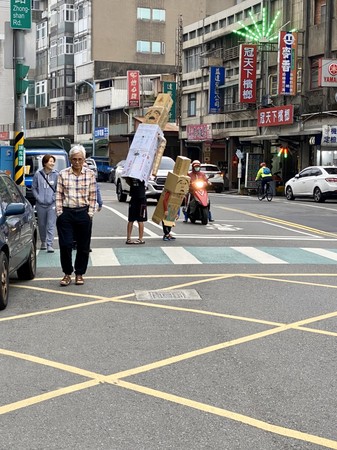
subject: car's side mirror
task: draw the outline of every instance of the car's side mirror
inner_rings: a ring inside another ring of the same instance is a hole
[[[300,178],[300,176],[301,175],[297,174],[295,176],[296,179]]]
[[[23,203],[10,203],[6,208],[4,214],[6,216],[10,216],[23,214],[25,211],[25,204]]]

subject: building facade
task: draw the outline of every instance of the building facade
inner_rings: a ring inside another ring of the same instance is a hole
[[[151,75],[174,76],[176,64],[176,31],[180,16],[187,24],[223,9],[223,0],[133,0],[127,2],[120,0],[32,0],[32,15],[34,26],[31,31],[36,33],[36,65],[31,67],[29,73],[30,86],[26,93],[26,128],[25,133],[26,137],[62,137],[71,141],[92,141],[92,131],[97,127],[108,127],[111,137],[110,127],[122,134],[128,132],[128,118],[120,104],[114,105],[111,100],[112,89],[115,83],[115,92],[125,89],[126,83],[122,81],[128,70],[137,70],[144,76]],[[0,131],[6,129],[12,139],[14,131],[14,105],[10,113],[1,118]],[[13,70],[5,70],[3,76],[7,76],[11,81],[11,89],[2,91],[0,96],[13,105],[14,95]],[[9,20],[9,5],[2,2],[0,6],[4,20]],[[141,111],[131,111],[133,115],[141,115]],[[93,103],[97,96],[94,115],[93,111]],[[233,0],[226,0],[229,5],[234,4]],[[148,86],[144,86],[144,92],[148,90]],[[3,25],[3,40],[5,34]],[[4,50],[0,46],[0,53]]]
[[[336,21],[337,4],[331,0],[300,0],[295,2],[286,0],[245,0],[234,6],[183,28],[182,41],[182,71],[180,85],[182,112],[180,135],[183,142],[182,152],[191,157],[218,164],[227,171],[232,185],[237,185],[238,166],[237,149],[244,155],[243,165],[246,161],[245,154],[256,155],[255,160],[267,160],[274,172],[281,172],[283,179],[288,179],[302,168],[310,164],[333,164],[337,162],[337,146],[333,135],[336,115],[336,77],[330,75],[331,87],[322,86],[321,78],[325,76],[321,66],[334,66],[337,49]],[[246,44],[256,50],[256,87],[255,98],[251,101],[245,101],[240,94],[244,60],[240,54]],[[280,30],[296,39],[296,53],[292,61],[294,86],[291,92],[280,90],[281,69],[288,61],[282,63],[281,40],[279,43]],[[217,93],[221,107],[212,110],[210,103],[212,92],[212,71],[223,69],[224,77]],[[288,121],[267,121],[261,119],[282,114],[289,110],[292,118]],[[324,139],[326,130],[330,126],[330,135]],[[279,151],[285,147],[286,152]]]

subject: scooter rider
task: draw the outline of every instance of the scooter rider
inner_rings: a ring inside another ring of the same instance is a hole
[[[194,160],[192,163],[192,171],[188,173],[188,175],[191,179],[190,186],[198,179],[204,181],[209,185],[211,185],[210,184],[206,175],[202,172],[201,171],[201,164],[199,160]],[[209,202],[208,220],[211,222],[215,221],[212,217],[210,209],[210,204]],[[184,221],[187,222],[188,218],[187,215],[187,211],[184,211],[185,219]],[[190,188],[191,191],[191,187]]]

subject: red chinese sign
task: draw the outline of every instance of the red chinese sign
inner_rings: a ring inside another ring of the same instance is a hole
[[[245,44],[240,44],[239,83],[239,102],[244,103],[256,103],[256,83],[257,61],[257,45]]]
[[[187,125],[186,129],[187,133],[187,140],[192,141],[207,141],[212,140],[212,125],[210,124],[201,124],[197,125]]]
[[[258,109],[257,114],[258,126],[261,127],[277,126],[288,125],[293,123],[293,115],[294,109],[293,105],[284,106],[262,109]]]
[[[132,107],[139,107],[140,103],[140,76],[139,71],[134,71],[128,70],[127,73],[128,98],[128,105]]]
[[[0,132],[0,140],[9,140],[9,132],[5,131],[1,131],[3,132]]]
[[[297,89],[297,46],[298,36],[296,32],[291,32],[281,31],[279,34],[279,42],[278,65],[278,95],[296,95]]]

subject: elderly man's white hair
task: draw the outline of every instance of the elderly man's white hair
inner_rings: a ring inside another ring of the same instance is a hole
[[[86,153],[85,149],[82,145],[78,144],[79,145],[75,145],[70,149],[69,154],[69,158],[71,159],[75,153],[81,153],[84,160],[86,157]]]

